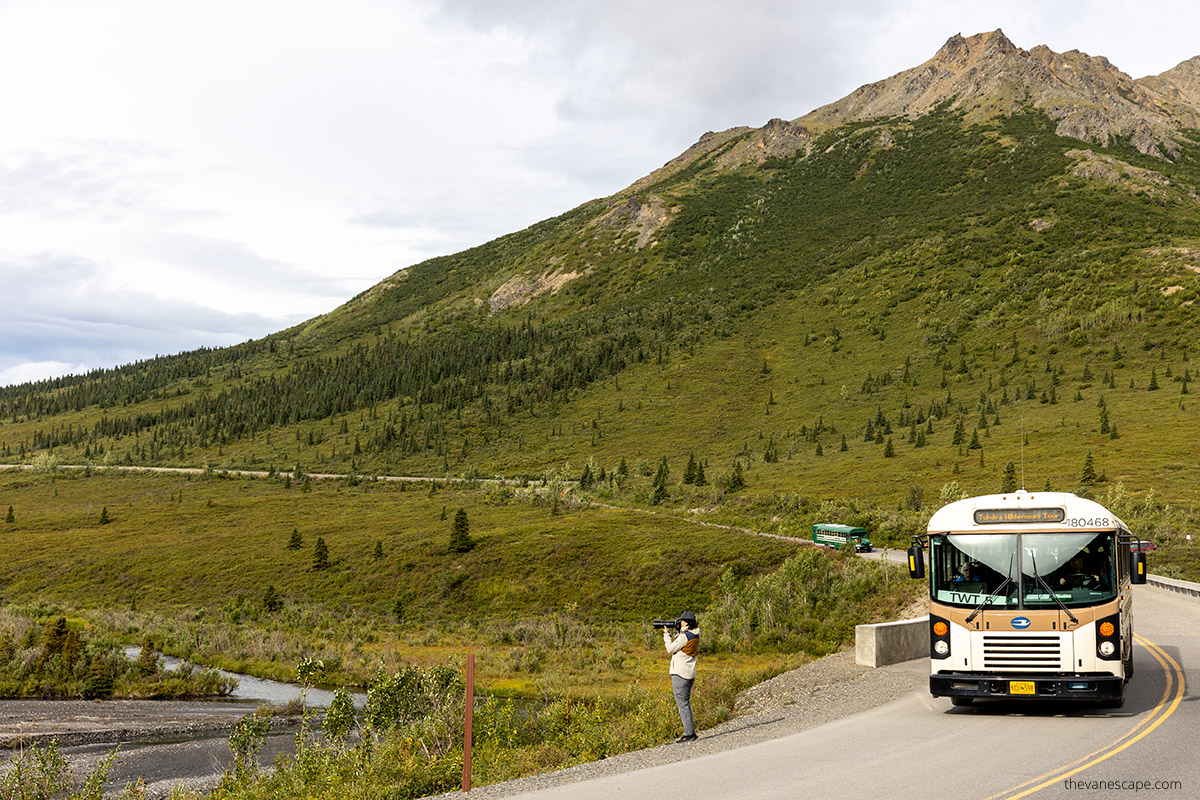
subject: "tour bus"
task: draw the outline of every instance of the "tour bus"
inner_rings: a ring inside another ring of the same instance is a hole
[[[871,542],[866,536],[866,528],[828,523],[819,523],[812,526],[812,541],[834,549],[839,549],[848,542],[852,543],[855,552],[870,552],[872,548]]]
[[[1126,683],[1132,675],[1131,583],[1145,583],[1145,553],[1129,549],[1134,539],[1123,522],[1098,503],[1067,493],[1021,491],[964,499],[942,507],[929,520],[926,536],[916,537],[908,551],[910,575],[925,578],[925,546],[929,556],[931,692],[934,697],[949,696],[954,705],[967,705],[979,698],[1018,699],[1091,699],[1113,708],[1123,705]]]

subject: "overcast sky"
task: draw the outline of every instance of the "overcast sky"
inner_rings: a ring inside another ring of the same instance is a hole
[[[1200,53],[1200,8],[1189,2],[1100,2],[711,0],[0,0],[0,385],[256,338],[332,309],[400,268],[490,240],[623,188],[680,153],[707,131],[795,117],[930,58],[949,36],[1002,29],[1016,45],[1102,54],[1134,78],[1160,73]]]

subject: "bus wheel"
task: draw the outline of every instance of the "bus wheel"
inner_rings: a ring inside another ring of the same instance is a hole
[[[974,698],[970,697],[954,696],[950,698],[953,706],[968,706],[972,704]]]

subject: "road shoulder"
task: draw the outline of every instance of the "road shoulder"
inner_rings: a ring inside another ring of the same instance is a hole
[[[685,744],[671,744],[623,754],[558,771],[497,784],[472,787],[472,797],[497,798],[629,772],[735,749],[778,738],[833,722],[881,706],[925,688],[928,684],[928,659],[921,659],[878,669],[856,665],[854,650],[847,650],[809,663],[750,688],[738,699],[738,716],[709,730],[702,730],[697,741]],[[445,798],[460,796],[460,791],[439,796]]]

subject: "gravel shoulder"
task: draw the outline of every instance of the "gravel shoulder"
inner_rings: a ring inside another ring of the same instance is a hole
[[[497,798],[619,774],[739,748],[806,730],[884,705],[928,686],[928,660],[924,658],[884,668],[863,667],[856,663],[854,650],[848,650],[809,663],[746,690],[738,700],[738,716],[709,730],[701,730],[697,741],[686,744],[670,744],[624,754],[554,772],[491,785],[472,787],[471,797]],[[460,791],[438,796],[446,799],[461,796]]]

